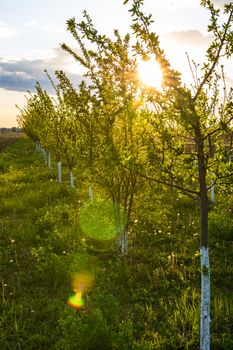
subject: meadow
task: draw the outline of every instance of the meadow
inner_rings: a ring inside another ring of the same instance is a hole
[[[0,349],[5,350],[49,349],[64,350],[106,350],[199,349],[200,285],[199,221],[198,204],[177,191],[148,184],[146,192],[137,195],[130,225],[129,250],[128,255],[122,256],[116,251],[113,238],[110,242],[97,242],[85,236],[80,226],[80,210],[88,200],[88,185],[82,175],[75,168],[76,188],[70,189],[68,177],[68,170],[64,168],[64,181],[59,185],[56,180],[55,165],[50,168],[46,167],[43,157],[35,149],[34,143],[25,137],[6,148],[0,155],[0,215],[1,251],[1,294]],[[233,350],[233,301],[232,297],[233,283],[233,196],[232,189],[223,190],[217,189],[216,200],[210,211],[210,249],[212,290],[211,291],[211,350]],[[84,307],[79,309],[70,307],[67,302],[72,292],[72,281],[75,275],[85,271],[93,276],[94,284],[84,297]]]

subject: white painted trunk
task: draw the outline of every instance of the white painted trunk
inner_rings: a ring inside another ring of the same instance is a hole
[[[51,156],[50,152],[48,152],[47,157],[47,164],[50,169],[51,166]]]
[[[58,182],[62,183],[60,182],[62,182],[61,169],[61,161],[58,161],[57,164],[58,178]]]
[[[74,180],[72,171],[70,169],[70,185],[73,190],[74,187]]]
[[[211,187],[210,191],[211,189],[211,202],[214,203],[215,197],[215,189],[214,182],[212,179]]]
[[[126,227],[124,230],[124,233],[122,241],[122,253],[123,255],[127,255],[128,251],[128,231]]]
[[[200,247],[201,265],[201,304],[200,327],[200,350],[210,350],[210,272],[209,257],[209,253],[208,248],[204,247]]]
[[[91,186],[90,185],[88,190],[89,198],[91,200],[93,200],[94,196],[93,190]]]
[[[123,234],[122,234],[117,237],[117,241],[119,249],[122,255],[127,255],[128,251],[128,233],[127,229],[125,229]]]

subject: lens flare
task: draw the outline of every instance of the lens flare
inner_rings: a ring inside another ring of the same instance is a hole
[[[112,201],[104,199],[95,199],[88,202],[80,209],[80,224],[82,232],[88,237],[95,240],[104,241],[104,240],[109,241],[113,239],[121,233],[123,232],[123,229],[126,223],[126,219],[123,208],[118,204],[114,204]]]
[[[93,276],[91,273],[87,272],[80,272],[82,273],[78,273],[73,280],[72,285],[73,290],[76,291],[86,292],[90,290],[92,290],[91,289],[93,285]]]
[[[76,293],[70,296],[67,302],[67,304],[71,307],[79,310],[80,309],[84,307],[84,301],[82,297],[82,292],[76,292]]]
[[[86,292],[90,291],[93,285],[94,280],[93,275],[87,272],[81,272],[83,273],[78,273],[75,277],[72,282],[72,286],[74,293],[69,298],[67,302],[67,304],[71,307],[76,309],[79,310],[83,308],[85,303],[83,297]]]

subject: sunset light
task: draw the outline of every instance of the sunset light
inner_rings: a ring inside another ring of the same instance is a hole
[[[160,66],[155,60],[149,59],[151,60],[145,61],[141,60],[138,64],[138,74],[141,81],[146,85],[157,88],[160,88],[162,83],[162,74]]]

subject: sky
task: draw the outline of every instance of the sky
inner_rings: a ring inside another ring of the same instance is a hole
[[[78,83],[81,79],[82,69],[74,59],[60,48],[60,43],[66,43],[74,49],[78,46],[67,29],[66,21],[74,16],[78,22],[82,20],[83,10],[87,10],[99,32],[112,37],[113,29],[119,29],[120,33],[124,34],[130,31],[131,17],[128,11],[130,4],[123,6],[123,0],[42,0],[38,1],[32,0],[0,0],[0,127],[8,127],[17,126],[16,117],[19,112],[15,105],[22,107],[26,104],[27,91],[33,92],[36,82],[40,82],[41,86],[52,94],[52,88],[44,72],[44,68],[52,75],[55,70],[62,69],[69,75],[73,82]],[[211,42],[211,38],[207,31],[209,16],[208,12],[199,5],[199,0],[145,0],[144,7],[146,12],[152,13],[154,21],[153,28],[160,36],[160,42],[173,68],[178,69],[182,74],[184,82],[191,83],[191,76],[185,52],[197,63],[202,63],[205,56],[205,52]],[[233,58],[225,62],[228,82],[233,87]],[[229,1],[215,0],[216,5],[220,7]]]

